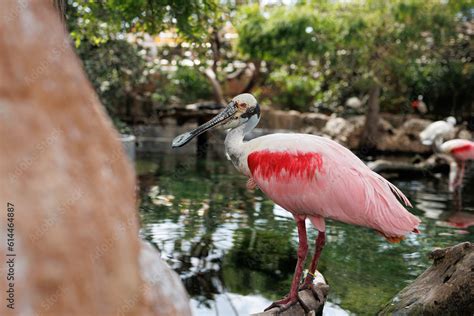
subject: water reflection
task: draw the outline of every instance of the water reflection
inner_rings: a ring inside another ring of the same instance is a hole
[[[140,185],[141,211],[143,225],[142,236],[156,244],[171,267],[179,273],[192,299],[193,309],[196,315],[244,315],[260,311],[272,301],[284,295],[289,289],[295,263],[297,242],[295,225],[290,214],[266,199],[260,191],[250,192],[245,187],[246,179],[235,171],[230,163],[218,155],[211,154],[207,160],[198,160],[191,156],[169,153],[141,158],[137,164]],[[465,183],[462,209],[452,213],[454,201],[442,179],[416,180],[410,181],[394,179],[394,183],[400,187],[415,204],[414,213],[422,218],[421,234],[411,235],[401,244],[390,244],[371,230],[328,221],[327,244],[321,257],[320,268],[331,286],[329,301],[325,309],[325,314],[332,315],[339,313],[374,314],[398,291],[425,269],[430,262],[425,256],[432,248],[450,245],[467,240],[474,241],[472,228],[474,204],[472,194],[473,182]],[[310,229],[308,238],[316,238],[317,231]],[[474,179],[472,174],[466,178]]]

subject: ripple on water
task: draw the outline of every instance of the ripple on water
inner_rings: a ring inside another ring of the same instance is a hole
[[[245,188],[246,178],[239,175],[227,161],[215,158],[196,162],[194,157],[168,154],[149,157],[148,166],[151,160],[156,167],[152,169],[138,166],[141,197],[142,236],[156,244],[162,252],[163,258],[179,273],[191,297],[194,315],[247,315],[261,310],[288,291],[296,260],[297,237],[295,225],[291,214],[268,200],[259,190],[249,191]],[[461,208],[453,212],[456,200],[447,190],[447,184],[443,176],[436,179],[392,180],[416,206],[411,211],[421,218],[420,234],[410,234],[401,244],[390,244],[372,230],[330,221],[327,222],[327,243],[322,255],[319,268],[331,285],[330,296],[323,315],[374,314],[403,287],[418,276],[430,263],[427,255],[434,247],[443,247],[467,240],[473,241],[474,207],[473,179],[466,179]],[[308,238],[313,241],[318,232],[311,228],[308,232]]]

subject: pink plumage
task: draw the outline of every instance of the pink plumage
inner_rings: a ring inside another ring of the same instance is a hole
[[[275,134],[258,138],[248,143],[249,147],[256,147],[248,153],[248,168],[256,184],[268,197],[293,214],[309,217],[318,230],[325,231],[324,218],[329,218],[347,223],[373,228],[387,237],[400,237],[415,230],[420,222],[418,218],[407,211],[397,199],[397,195],[405,205],[412,206],[407,198],[392,184],[379,175],[370,170],[364,163],[351,152],[332,140],[312,135],[298,134]]]
[[[373,172],[349,150],[329,139],[307,134],[274,134],[261,137],[245,142],[244,137],[257,125],[260,118],[260,108],[255,98],[249,94],[241,94],[232,99],[226,108],[214,118],[193,130],[178,136],[173,140],[172,147],[182,147],[196,136],[216,126],[222,126],[228,130],[225,142],[226,154],[239,171],[249,177],[246,188],[253,189],[258,187],[272,200],[293,214],[298,231],[299,244],[297,256],[298,258],[289,294],[281,300],[274,302],[267,310],[278,306],[282,311],[298,301],[297,293],[299,289],[314,286],[312,281],[325,241],[325,217],[348,223],[373,228],[392,242],[398,242],[408,233],[417,231],[420,220],[405,209],[399,200],[408,206],[412,205],[399,189],[379,175]],[[315,251],[308,270],[308,274],[300,287],[300,281],[308,249],[305,221],[307,217],[319,231],[315,244]]]
[[[462,139],[455,139],[444,142],[441,146],[441,151],[447,153],[451,154],[455,159],[464,161],[467,160],[474,160],[474,142],[468,140]]]
[[[451,166],[449,186],[450,190],[453,191],[461,187],[464,175],[465,167],[465,162],[469,160],[474,160],[474,142],[468,140],[462,139],[455,139],[444,142],[440,147],[440,150],[445,153],[451,155],[456,161],[456,165]]]

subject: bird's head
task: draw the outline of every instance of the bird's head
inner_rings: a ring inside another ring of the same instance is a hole
[[[456,124],[456,119],[452,116],[450,116],[446,118],[446,121],[453,126],[457,125]]]
[[[230,102],[229,102],[225,109],[218,114],[212,119],[193,130],[180,135],[175,138],[172,143],[173,148],[184,146],[195,137],[215,127],[221,127],[225,129],[233,129],[243,125],[249,126],[249,130],[254,127],[258,123],[260,116],[260,108],[257,101],[253,95],[246,93],[235,96]]]

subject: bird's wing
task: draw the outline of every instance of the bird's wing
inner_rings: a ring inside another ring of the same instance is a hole
[[[454,139],[445,142],[440,146],[441,151],[448,153],[456,149],[457,148],[470,147],[473,142],[463,139]]]
[[[468,140],[462,139],[454,139],[443,143],[440,147],[441,151],[453,155],[457,159],[461,160],[465,160],[474,159],[474,142]]]
[[[419,135],[420,136],[420,140],[426,145],[431,145],[437,136],[439,136],[450,132],[452,126],[445,121],[436,121],[427,126]]]
[[[411,204],[399,189],[379,175],[371,171],[365,164],[346,148],[328,139],[310,135],[296,134],[277,134],[278,136],[261,140],[248,155],[248,166],[252,176],[260,189],[279,205],[293,213],[302,215],[327,217],[348,223],[374,228],[388,236],[401,236],[413,230],[418,225],[419,220],[405,209],[396,198],[398,197],[407,205]]]

